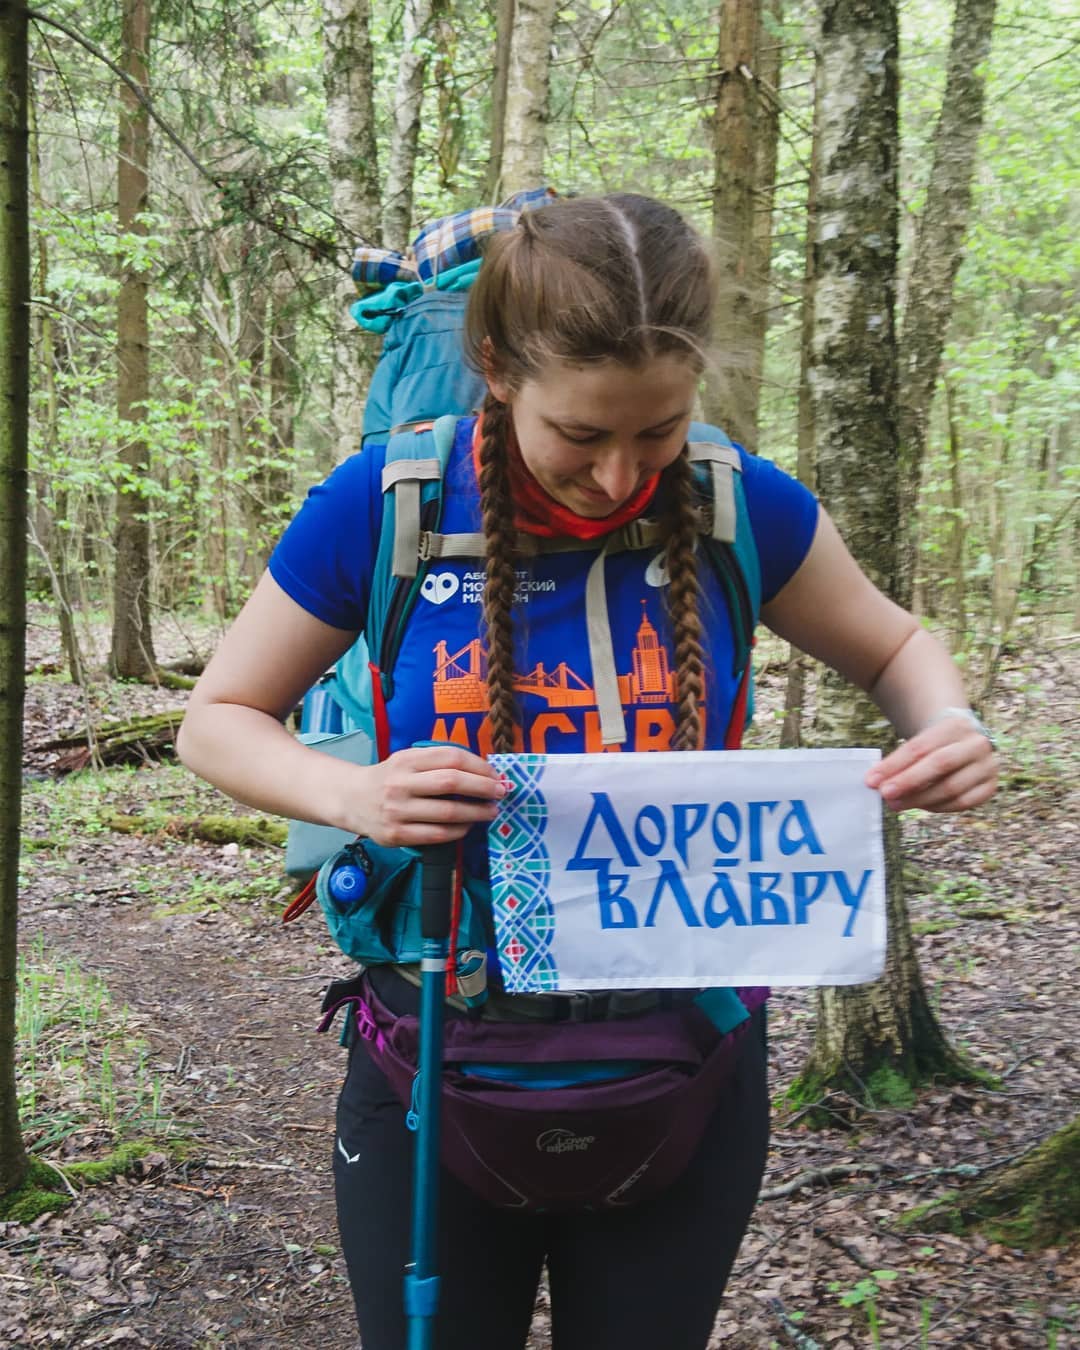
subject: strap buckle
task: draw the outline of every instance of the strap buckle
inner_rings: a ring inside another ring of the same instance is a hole
[[[626,523],[622,528],[623,545],[626,551],[633,551],[640,550],[646,547],[652,542],[651,534],[655,527],[655,522],[650,519],[640,517]]]
[[[574,991],[551,996],[556,1000],[554,1007],[557,1011],[554,1020],[561,1022],[581,1023],[602,1020],[606,1015],[608,991]]]

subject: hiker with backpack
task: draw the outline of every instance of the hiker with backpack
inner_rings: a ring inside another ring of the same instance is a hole
[[[407,1336],[399,1282],[408,1255],[410,1219],[410,1037],[419,1004],[416,949],[403,905],[407,849],[459,843],[458,951],[481,962],[481,985],[461,984],[446,1008],[446,1038],[459,1069],[445,1083],[446,1142],[439,1207],[440,1350],[508,1350],[525,1345],[542,1268],[548,1269],[555,1350],[702,1350],[760,1187],[768,1139],[764,990],[504,994],[484,920],[485,832],[505,789],[485,756],[517,749],[545,752],[727,749],[739,745],[749,692],[748,642],[756,619],[866,689],[905,741],[866,777],[893,809],[969,810],[994,792],[993,747],[944,648],[863,576],[810,492],[767,462],[733,449],[720,432],[690,421],[708,350],[716,287],[707,248],[677,213],[646,197],[619,194],[544,203],[488,236],[468,297],[464,353],[485,387],[481,414],[373,438],[310,494],[192,695],[178,745],[185,764],[247,804],[363,837],[355,856],[387,902],[378,933],[389,948],[327,997],[349,1007],[349,1068],[338,1106],[334,1167],[342,1242],[365,1350],[402,1350]],[[303,693],[364,634],[377,761],[362,765],[324,755],[296,740],[282,724]],[[586,1157],[598,1189],[575,1203],[535,1182],[561,1158]],[[656,1084],[648,1103],[671,1117],[660,1143],[631,1168],[610,1158],[635,1146],[646,1084]],[[691,1071],[667,1070],[685,1043]],[[563,1128],[563,1109],[596,1128]]]

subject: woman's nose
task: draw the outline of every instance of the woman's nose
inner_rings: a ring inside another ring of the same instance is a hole
[[[591,475],[594,481],[613,501],[620,502],[630,497],[635,489],[639,480],[640,474],[636,458],[624,451],[615,450],[596,460],[591,467]]]

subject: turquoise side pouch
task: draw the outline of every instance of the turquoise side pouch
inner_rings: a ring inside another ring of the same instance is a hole
[[[363,965],[418,963],[422,957],[422,940],[420,921],[421,893],[421,854],[409,848],[386,848],[366,839],[352,841],[322,864],[316,882],[316,894],[332,937],[346,956]],[[484,950],[487,945],[482,908],[485,885],[467,879],[463,893],[457,947]],[[360,867],[368,876],[361,900],[344,904],[330,893],[330,877],[338,867],[348,864]]]

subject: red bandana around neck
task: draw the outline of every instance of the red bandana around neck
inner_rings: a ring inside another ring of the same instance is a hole
[[[554,499],[539,484],[525,465],[515,439],[511,433],[509,448],[509,470],[515,506],[515,525],[520,531],[540,537],[570,537],[588,541],[600,538],[635,518],[647,507],[655,492],[660,476],[654,475],[625,503],[611,514],[602,518],[583,517]],[[482,440],[482,414],[475,423],[472,444],[473,463],[478,481],[480,476],[480,452]]]

